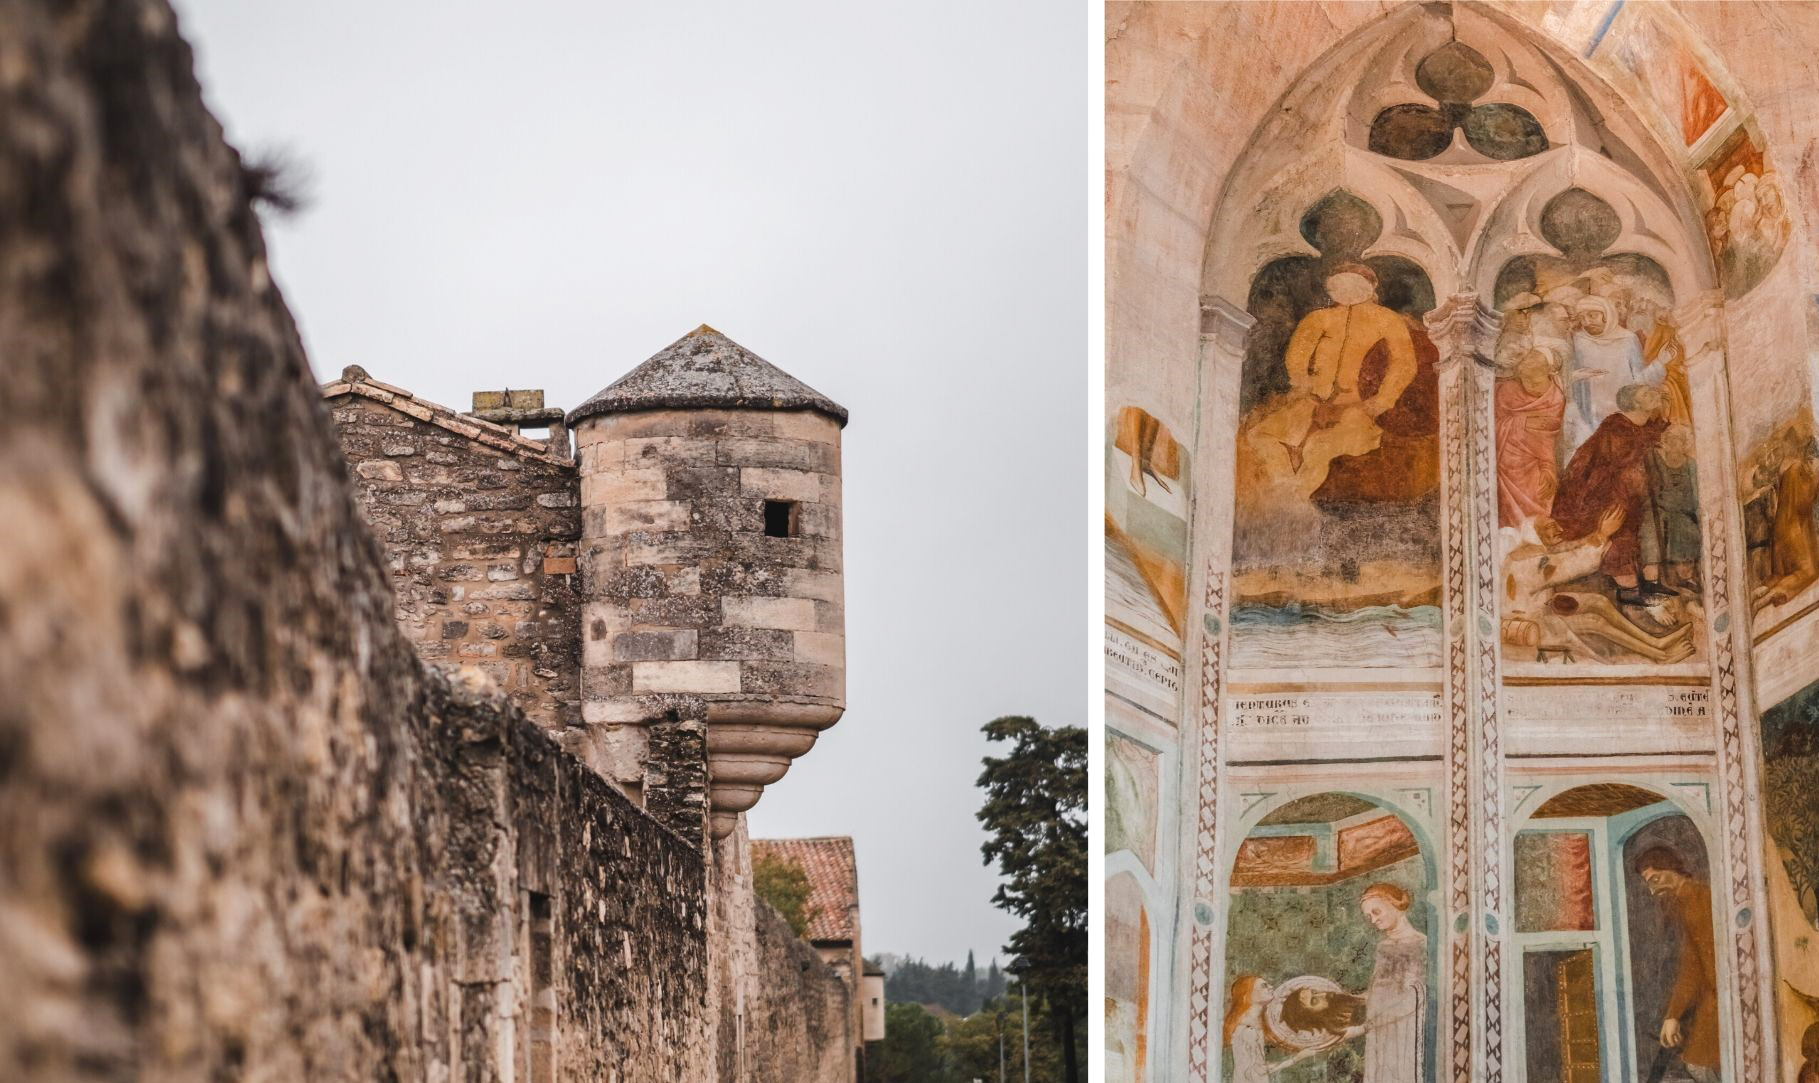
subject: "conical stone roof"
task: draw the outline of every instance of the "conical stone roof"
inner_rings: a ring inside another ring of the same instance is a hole
[[[571,426],[585,418],[615,412],[683,408],[812,409],[828,415],[844,426],[849,416],[846,409],[705,324],[665,348],[573,410],[567,418]]]

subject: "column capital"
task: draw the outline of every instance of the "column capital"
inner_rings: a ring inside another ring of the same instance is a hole
[[[1502,315],[1482,303],[1474,291],[1465,291],[1444,300],[1425,316],[1424,323],[1439,352],[1439,367],[1444,369],[1469,357],[1484,365],[1489,365],[1494,357],[1496,340],[1502,324]]]
[[[1210,339],[1222,350],[1234,354],[1242,353],[1248,333],[1257,320],[1241,307],[1219,296],[1207,296],[1200,300],[1200,333],[1203,341]]]

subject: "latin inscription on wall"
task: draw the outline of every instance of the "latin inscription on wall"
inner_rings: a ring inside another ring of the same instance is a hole
[[[1514,686],[1503,690],[1511,755],[1649,753],[1682,753],[1712,750],[1715,746],[1710,709],[1710,690],[1704,686]]]
[[[1232,721],[1233,760],[1260,759],[1272,760],[1413,757],[1437,754],[1443,739],[1444,727],[1440,693],[1423,691],[1347,692],[1322,693],[1298,691],[1245,694],[1228,697],[1227,710]]]
[[[1182,664],[1174,656],[1109,623],[1105,629],[1106,679],[1108,690],[1173,723],[1176,714],[1182,678]]]

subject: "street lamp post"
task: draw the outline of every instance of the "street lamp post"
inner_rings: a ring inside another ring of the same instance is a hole
[[[1006,1083],[1006,1071],[1003,1026],[1002,1005],[996,1014],[997,1031],[1000,1059],[999,1083]]]
[[[1023,1030],[1022,1038],[1024,1083],[1030,1083],[1031,1075],[1029,1040],[1028,992],[1024,961],[1018,958],[1004,969],[1017,979],[1021,1001]]]
[[[1027,982],[1019,975],[1019,981],[1021,994],[1023,1031],[1023,1057],[1024,1083],[1030,1083],[1029,1030],[1029,1022],[1027,988]]]

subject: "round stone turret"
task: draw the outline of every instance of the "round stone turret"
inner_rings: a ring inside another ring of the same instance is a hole
[[[584,663],[583,710],[608,774],[631,788],[673,766],[653,762],[647,727],[656,720],[692,713],[705,719],[710,829],[716,839],[731,832],[737,819],[844,710],[844,640],[841,547],[840,437],[847,411],[704,324],[570,413],[580,474]]]

